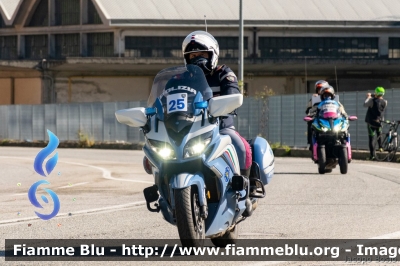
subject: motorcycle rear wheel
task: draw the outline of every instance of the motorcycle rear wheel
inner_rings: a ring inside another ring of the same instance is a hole
[[[238,233],[238,225],[234,225],[236,226],[230,231],[228,231],[223,235],[219,237],[213,238],[212,237],[211,241],[216,247],[220,247],[224,248],[225,247],[229,244],[235,244],[237,243]]]
[[[176,189],[174,195],[175,199],[175,203],[176,221],[181,242],[184,247],[204,247],[205,231],[205,224],[204,220],[200,215],[199,195],[197,187],[193,186],[182,189]]]

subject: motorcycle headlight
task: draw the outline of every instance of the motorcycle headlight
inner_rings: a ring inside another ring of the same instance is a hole
[[[328,128],[325,127],[321,127],[321,130],[324,132],[328,131]]]
[[[205,150],[212,139],[213,131],[209,131],[209,132],[203,134],[199,136],[197,136],[189,140],[187,144],[185,145],[184,150],[184,158],[188,158],[194,156],[199,155]]]
[[[341,131],[342,127],[342,124],[337,124],[339,125],[334,126],[333,130],[334,132],[338,132]]]
[[[167,160],[170,159],[176,159],[175,153],[173,148],[172,147],[169,143],[155,140],[148,140],[148,142],[153,151],[154,151],[162,158]]]

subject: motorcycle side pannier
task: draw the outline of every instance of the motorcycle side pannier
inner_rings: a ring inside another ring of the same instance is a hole
[[[274,155],[272,149],[268,143],[265,139],[260,137],[257,137],[249,142],[252,149],[253,162],[251,169],[251,178],[256,176],[261,179],[264,185],[267,185],[270,181],[274,173]]]

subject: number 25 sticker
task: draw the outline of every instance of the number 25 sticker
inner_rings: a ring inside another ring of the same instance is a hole
[[[187,93],[178,93],[176,94],[168,95],[167,98],[168,107],[167,112],[168,114],[173,112],[182,111],[187,111]]]

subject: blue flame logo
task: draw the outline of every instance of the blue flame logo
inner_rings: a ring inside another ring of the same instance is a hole
[[[53,213],[47,214],[49,215],[41,214],[35,211],[36,215],[40,218],[44,220],[48,220],[52,218],[58,214],[60,207],[60,202],[58,197],[54,191],[45,188],[44,190],[50,195],[54,203],[54,208],[52,212]],[[39,208],[43,208],[41,204],[38,201],[36,197],[36,192],[38,187],[42,184],[50,184],[48,181],[44,180],[40,180],[32,185],[28,192],[28,197],[30,201],[35,207]],[[44,202],[48,204],[48,199],[43,195],[41,197]]]
[[[49,142],[47,146],[38,153],[35,159],[34,164],[34,168],[37,173],[45,177],[47,176],[44,172],[42,165],[47,156],[48,156],[53,152],[55,151],[59,144],[59,140],[56,135],[54,135],[50,130],[46,130],[49,136]],[[46,164],[46,170],[48,175],[50,174],[56,165],[58,160],[58,153],[56,153],[53,157],[48,160]]]
[[[45,160],[49,155],[55,151],[59,144],[59,139],[50,130],[46,130],[49,136],[49,142],[47,146],[38,153],[35,159],[34,164],[34,168],[37,173],[45,177],[47,176],[43,168],[43,164]],[[60,207],[60,202],[58,197],[54,191],[45,188],[44,190],[49,194],[52,199],[54,203],[54,207],[53,212],[47,215],[39,213],[35,211],[36,215],[40,218],[44,220],[48,220],[52,218],[58,214]],[[44,208],[38,201],[36,197],[37,188],[42,184],[51,184],[45,180],[40,180],[32,185],[28,192],[28,197],[32,205],[38,208]],[[58,153],[57,153],[45,163],[47,175],[48,175],[52,172],[56,165],[58,161]],[[41,198],[46,204],[49,202],[46,196],[42,195]]]

